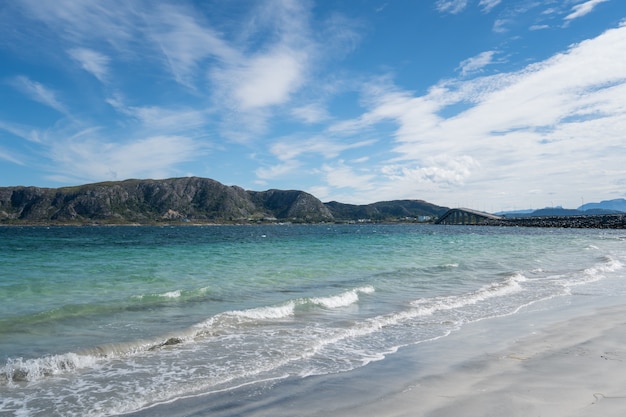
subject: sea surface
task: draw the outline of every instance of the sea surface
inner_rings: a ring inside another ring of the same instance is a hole
[[[353,372],[374,362],[388,360],[400,349],[424,343],[436,343],[471,322],[518,314],[538,302],[584,295],[626,295],[626,232],[622,230],[509,228],[470,226],[353,224],[347,225],[192,226],[154,227],[0,227],[0,416],[108,416],[134,412],[179,399],[203,395],[208,404],[213,396],[259,387],[269,394],[286,380]]]

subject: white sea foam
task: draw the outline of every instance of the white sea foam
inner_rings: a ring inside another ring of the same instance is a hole
[[[181,290],[177,290],[173,291],[167,292],[160,294],[158,294],[158,296],[166,298],[178,298],[180,297],[182,293]]]
[[[147,294],[143,294],[132,296],[133,299],[142,300],[146,298],[150,299],[151,298],[171,298],[169,299],[177,298],[181,297],[182,293],[182,290],[172,290],[174,291],[170,291],[162,293]]]
[[[605,273],[614,272],[620,269],[622,269],[623,265],[621,262],[608,256],[606,256],[603,261],[591,267],[584,270],[584,274],[583,278],[579,282],[574,284],[581,284],[593,282],[597,281],[605,277]]]
[[[23,358],[9,359],[3,368],[0,368],[0,380],[8,384],[12,384],[18,382],[30,382],[39,380],[45,377],[53,376],[75,371],[76,370],[88,367],[93,367],[97,362],[99,358],[89,355],[81,355],[74,353],[67,353],[60,355],[51,355],[40,358],[23,360]]]
[[[370,286],[366,286],[344,292],[340,294],[334,296],[322,297],[315,297],[310,299],[310,302],[330,309],[344,307],[355,303],[359,301],[359,293],[368,294],[375,292],[374,287]]]
[[[243,310],[237,310],[224,313],[224,315],[256,320],[279,319],[294,315],[295,304],[292,300],[282,305],[261,307]]]
[[[503,296],[522,291],[520,283],[528,279],[518,272],[504,281],[486,285],[476,291],[460,295],[443,296],[416,300],[410,303],[418,309],[418,315],[430,315],[438,311],[456,309],[475,304],[488,299]]]

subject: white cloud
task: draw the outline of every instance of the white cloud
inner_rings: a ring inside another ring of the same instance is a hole
[[[122,143],[103,142],[87,132],[77,136],[71,140],[59,141],[52,144],[51,156],[60,168],[60,173],[71,179],[85,181],[120,180],[130,178],[164,178],[173,174],[176,165],[196,157],[199,150],[197,144],[189,138],[178,136],[155,136]]]
[[[24,162],[17,158],[10,152],[0,147],[0,160],[4,160],[15,164],[24,166],[25,164]]]
[[[299,162],[295,160],[287,160],[286,162],[266,167],[261,167],[256,170],[255,173],[258,178],[262,180],[266,180],[278,178],[291,174],[298,170],[301,166]]]
[[[140,122],[142,131],[157,131],[161,133],[193,132],[195,130],[200,130],[207,122],[205,111],[185,108],[170,109],[157,106],[127,106],[122,96],[118,93],[107,99],[107,103],[120,113],[131,117]]]
[[[33,129],[28,127],[6,122],[0,121],[0,129],[8,132],[13,135],[31,142],[37,143],[41,142],[37,131]]]
[[[497,51],[485,51],[475,56],[462,61],[459,67],[461,71],[461,75],[464,76],[477,71],[492,63],[493,62],[493,58]]]
[[[278,50],[251,58],[243,67],[230,72],[234,96],[240,108],[244,110],[281,104],[288,100],[291,94],[303,83],[303,72],[307,56],[292,50]]]
[[[479,5],[479,6],[483,7],[484,12],[489,12],[495,7],[502,2],[500,1],[502,0],[480,0]]]
[[[62,113],[67,113],[65,107],[57,98],[55,92],[38,82],[31,80],[25,76],[19,76],[14,78],[12,85],[31,99],[45,105]]]
[[[106,42],[120,52],[127,51],[126,45],[134,41],[138,34],[138,30],[142,27],[143,18],[136,13],[134,4],[119,0],[110,0],[105,3],[88,1],[60,0],[53,2],[44,2],[36,0],[25,0],[20,3],[28,9],[30,15],[44,23],[57,34],[73,44],[78,45],[88,44],[94,40]]]
[[[336,165],[325,164],[322,168],[326,183],[331,187],[336,188],[351,188],[359,190],[365,190],[372,189],[374,186],[372,182],[376,176],[368,173],[362,174],[355,172],[350,166],[345,165],[344,161],[339,161]]]
[[[68,54],[80,64],[83,69],[90,73],[102,82],[105,82],[108,75],[109,69],[108,67],[110,60],[107,56],[98,52],[85,48],[75,48],[68,51]]]
[[[198,22],[191,11],[169,5],[162,5],[149,15],[150,25],[147,36],[155,41],[166,59],[167,64],[175,79],[180,83],[189,87],[193,87],[195,78],[200,71],[200,64],[211,57],[223,62],[235,62],[241,59],[240,53],[231,46],[209,27]]]
[[[256,170],[257,177],[263,180],[279,178],[284,178],[301,170],[305,163],[298,159],[305,154],[321,155],[324,159],[330,159],[338,157],[344,152],[351,149],[356,149],[370,145],[374,142],[370,140],[359,141],[354,143],[338,143],[323,137],[316,137],[305,140],[297,140],[294,138],[286,138],[273,144],[270,148],[271,153],[281,162],[275,165],[267,167],[262,167]]]
[[[277,142],[270,147],[271,152],[279,159],[284,161],[294,159],[303,154],[308,153],[321,155],[326,158],[333,158],[339,156],[343,151],[364,147],[372,144],[373,140],[363,140],[352,143],[341,143],[333,141],[323,137],[314,137],[306,140],[300,140],[288,139]]]
[[[528,190],[542,189],[546,192],[563,193],[564,184],[576,184],[575,189],[591,189],[608,193],[618,186],[616,172],[623,168],[623,132],[626,127],[626,60],[614,52],[626,49],[626,23],[595,38],[571,46],[569,50],[515,72],[475,78],[470,80],[447,80],[433,87],[424,96],[416,96],[385,83],[367,87],[364,102],[369,110],[356,119],[336,123],[331,131],[336,134],[360,135],[377,124],[391,121],[398,125],[394,132],[396,157],[380,167],[389,180],[376,183],[377,200],[387,195],[409,197],[417,192],[433,201],[442,199],[437,192],[443,187],[461,198],[471,199],[478,188],[482,194],[492,189],[494,200],[506,205],[506,199],[517,200]],[[597,184],[597,176],[588,174],[593,170],[601,176],[600,168],[608,173],[602,184]],[[454,113],[444,116],[451,105],[459,109]]]
[[[106,4],[61,0],[53,5],[32,0],[24,0],[25,16],[41,26],[43,34],[53,32],[63,49],[84,69],[112,88],[122,88],[111,79],[111,72],[120,65],[141,63],[154,69],[155,62],[176,82],[188,88],[185,94],[193,95],[205,110],[205,116],[210,114],[219,120],[214,125],[223,138],[242,143],[258,138],[266,132],[272,116],[294,100],[320,62],[350,52],[358,40],[354,22],[335,14],[324,21],[317,21],[315,30],[311,29],[312,3],[299,1],[254,2],[238,20],[223,19],[197,9],[204,7],[190,3],[162,2],[155,4],[141,1],[130,4],[121,0],[112,0]],[[169,114],[162,120],[155,119],[157,105],[116,106],[114,97],[108,101],[120,112],[136,118],[151,118],[162,125],[176,117],[195,117],[199,114]],[[309,123],[318,123],[328,117],[321,108],[301,107],[292,114]],[[150,74],[162,78],[157,69]],[[170,80],[160,79],[165,85]]]
[[[504,33],[508,31],[507,25],[511,22],[509,19],[496,19],[493,25],[493,29],[492,30],[497,33]]]
[[[446,155],[440,155],[436,157],[430,157],[425,160],[424,166],[413,167],[409,167],[401,165],[390,165],[382,167],[382,173],[387,176],[392,180],[419,182],[445,183],[453,185],[462,185],[470,176],[474,168],[478,168],[480,165],[475,159],[467,155],[452,158]]]
[[[323,106],[317,103],[307,105],[294,108],[291,112],[294,117],[308,124],[312,124],[317,123],[328,120],[331,117]]]
[[[564,18],[567,20],[572,20],[583,16],[593,11],[594,8],[601,3],[608,1],[609,0],[589,0],[583,3],[579,4],[572,7],[572,12]]]
[[[217,98],[241,112],[253,111],[286,103],[303,84],[307,75],[307,69],[313,53],[317,47],[310,33],[308,21],[308,12],[301,2],[284,1],[265,3],[255,10],[255,18],[244,30],[245,39],[263,40],[264,44],[253,53],[245,53],[244,49],[236,60],[227,61],[210,72],[213,83],[221,92]],[[269,31],[272,35],[268,36]]]
[[[459,13],[465,9],[468,3],[468,0],[438,0],[435,5],[436,9],[440,12],[446,13],[455,14]]]

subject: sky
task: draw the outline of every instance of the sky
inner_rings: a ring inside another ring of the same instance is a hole
[[[58,187],[135,178],[205,177],[250,190],[303,189],[321,200],[357,204],[400,199],[417,199],[448,207],[465,207],[492,212],[554,206],[574,208],[586,203],[626,197],[626,1],[620,0],[178,0],[174,1],[138,0],[18,0],[0,2],[0,186]]]

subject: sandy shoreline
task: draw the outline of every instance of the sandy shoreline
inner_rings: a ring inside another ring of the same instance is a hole
[[[342,417],[460,416],[619,416],[623,416],[626,409],[626,305],[599,309],[594,313],[570,318],[526,334],[520,334],[520,338],[503,350],[481,354],[454,366],[448,373],[423,377],[400,392],[354,410],[340,413]],[[463,337],[463,330],[457,336]]]
[[[442,339],[407,348],[385,359],[348,373],[305,378],[295,378],[262,387],[219,395],[200,396],[172,402],[131,414],[135,416],[273,416],[394,417],[423,416],[436,417],[477,416],[548,416],[552,417],[623,416],[626,409],[626,300],[622,297],[582,297],[576,302],[569,300],[551,301],[548,306],[537,306],[513,316],[492,319],[470,324]]]

